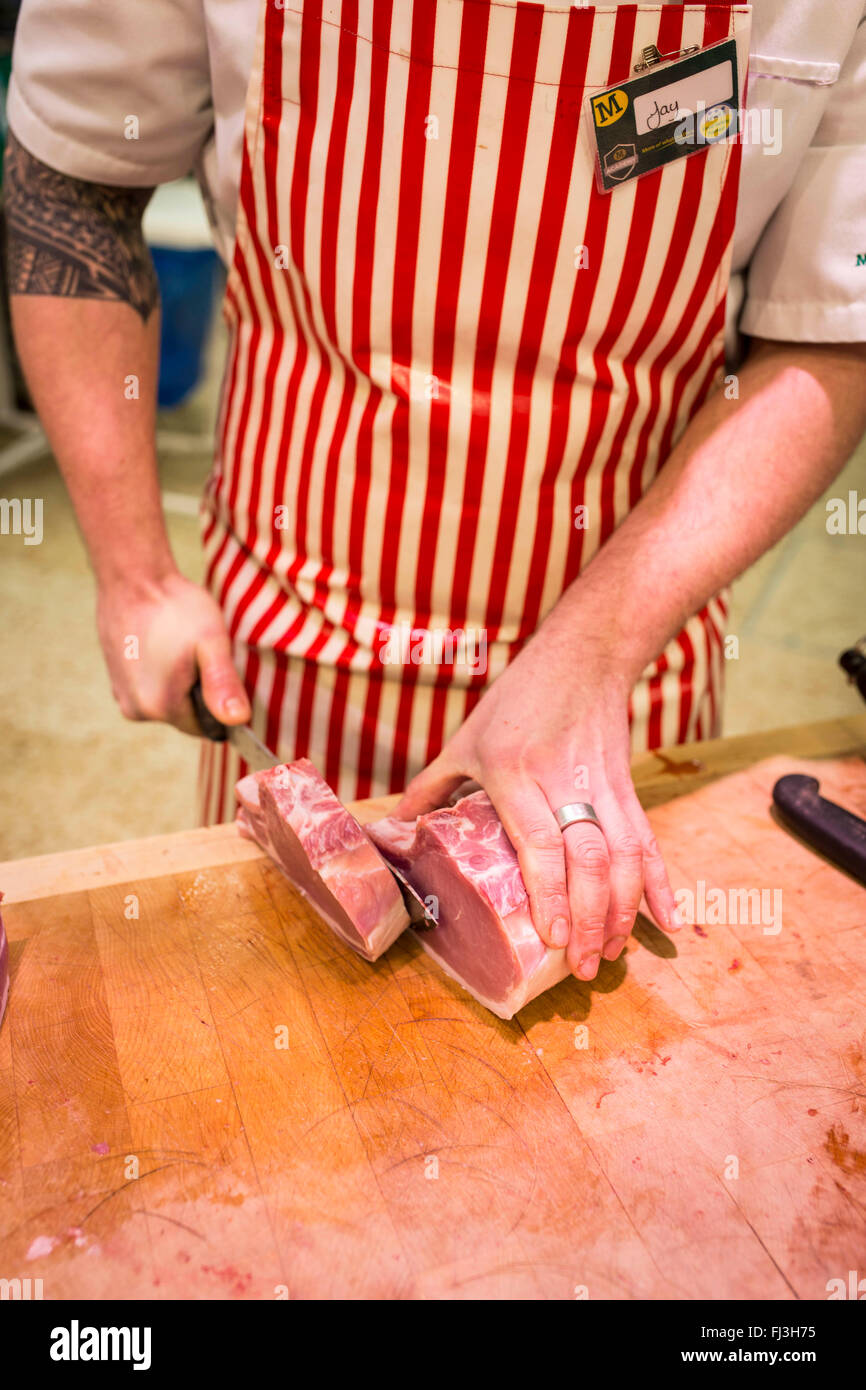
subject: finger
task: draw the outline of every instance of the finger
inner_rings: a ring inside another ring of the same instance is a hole
[[[629,777],[628,784],[618,788],[619,801],[624,813],[628,816],[641,844],[643,861],[644,892],[648,906],[657,922],[668,932],[674,932],[684,924],[677,906],[662,853],[651,826]]]
[[[146,671],[138,682],[114,692],[125,718],[138,722],[164,722],[186,732],[201,734],[188,693],[194,673],[194,662],[191,652],[188,661],[184,661],[166,676],[161,672]]]
[[[213,714],[224,723],[234,725],[248,722],[251,714],[249,702],[242,683],[233,665],[231,643],[227,633],[223,632],[201,639],[196,646],[196,657],[204,701]]]
[[[610,894],[610,857],[604,831],[590,822],[579,822],[561,832],[565,849],[572,925],[567,954],[572,973],[582,980],[592,980],[597,973],[605,940]]]
[[[450,794],[466,781],[467,773],[456,766],[444,752],[411,780],[393,813],[397,818],[409,820],[427,812],[447,805]]]
[[[190,661],[190,670],[179,680],[173,677],[171,687],[146,687],[137,693],[128,713],[125,704],[121,706],[126,717],[139,721],[157,721],[166,723],[185,733],[201,738],[202,731],[188,692],[192,673],[192,661]]]
[[[522,876],[527,890],[533,923],[539,935],[549,947],[563,948],[572,933],[565,856],[562,838],[547,798],[540,787],[529,779],[487,777],[484,787],[517,853]]]
[[[604,827],[604,834],[610,858],[609,881],[609,898],[602,955],[605,960],[615,960],[622,952],[633,928],[643,892],[644,876],[644,862],[641,841],[635,829],[612,792],[600,791],[595,794],[595,808]]]

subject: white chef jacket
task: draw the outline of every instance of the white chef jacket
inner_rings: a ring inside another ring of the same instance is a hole
[[[8,123],[22,144],[45,163],[73,177],[121,185],[156,185],[195,171],[210,212],[218,251],[228,263],[232,253],[242,150],[245,96],[261,0],[65,0],[23,0],[15,41],[8,105]],[[729,330],[738,319],[742,333],[789,341],[866,341],[866,3],[862,0],[754,0],[747,106],[751,128],[782,135],[778,147],[747,138],[744,149],[728,305]]]

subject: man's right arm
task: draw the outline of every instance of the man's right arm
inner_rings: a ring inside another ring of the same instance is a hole
[[[9,285],[15,341],[31,394],[70,494],[97,582],[99,632],[116,699],[126,717],[164,720],[193,733],[197,730],[187,693],[199,671],[207,704],[226,724],[244,722],[249,716],[249,703],[231,661],[231,649],[221,612],[209,594],[180,575],[171,552],[161,505],[155,443],[155,421],[160,322],[157,280],[140,222],[153,190],[102,185],[68,177],[33,157],[10,132],[5,161],[4,187]]]

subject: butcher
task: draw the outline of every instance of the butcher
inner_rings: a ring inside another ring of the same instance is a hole
[[[866,428],[866,27],[863,0],[809,0],[613,6],[473,0],[144,0],[113,7],[90,0],[23,0],[14,51],[4,185],[12,314],[21,363],[74,504],[96,577],[99,633],[117,702],[127,718],[163,720],[196,733],[189,691],[199,674],[208,708],[225,723],[248,722],[283,760],[307,755],[342,799],[400,790],[404,818],[439,806],[467,778],[487,791],[517,852],[536,929],[584,981],[623,950],[642,897],[664,928],[677,927],[672,887],[629,775],[630,752],[719,734],[729,584],[793,526],[837,474]],[[178,572],[163,520],[154,436],[160,321],[156,277],[142,234],[142,215],[155,186],[195,171],[228,272],[224,309],[229,341],[213,467],[202,504],[207,580],[202,588]],[[201,783],[204,819],[226,819],[240,767],[226,745],[204,744]],[[644,79],[662,128],[640,136],[636,83]]]

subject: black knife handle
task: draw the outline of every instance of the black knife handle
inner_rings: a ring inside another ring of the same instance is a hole
[[[850,681],[856,685],[861,695],[866,699],[866,638],[863,638],[852,647],[843,652],[839,658],[839,665],[848,675]]]
[[[228,728],[210,711],[205,702],[200,681],[198,677],[190,691],[190,697],[199,727],[203,736],[214,742],[225,742],[228,738]]]
[[[800,774],[789,774],[778,779],[773,788],[773,801],[784,820],[807,842],[866,885],[866,821],[833,802],[820,796],[818,779]]]

